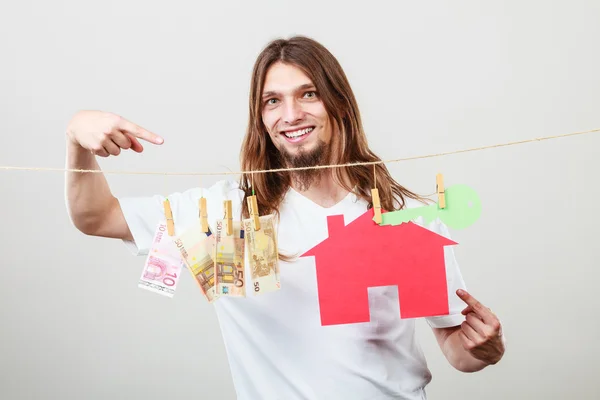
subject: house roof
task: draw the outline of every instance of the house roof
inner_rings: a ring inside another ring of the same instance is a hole
[[[327,216],[329,237],[305,252],[301,256],[313,256],[336,249],[353,252],[378,251],[384,249],[388,252],[406,252],[407,248],[412,251],[429,250],[433,247],[441,247],[458,243],[412,222],[393,225],[380,226],[373,221],[374,210],[370,209],[347,225],[344,224],[344,215]]]

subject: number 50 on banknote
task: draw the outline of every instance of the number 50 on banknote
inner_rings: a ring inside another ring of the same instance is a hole
[[[245,251],[244,231],[242,228],[241,221],[232,221],[233,233],[229,236],[225,228],[226,220],[221,219],[216,221],[216,236],[214,253],[216,280],[216,295],[220,297],[246,297],[246,280],[244,274],[245,266],[244,259]]]

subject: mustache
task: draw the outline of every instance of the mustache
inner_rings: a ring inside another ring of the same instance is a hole
[[[281,132],[302,127],[317,127],[317,124],[308,120],[302,120],[304,121],[293,123],[295,124],[283,124],[276,126],[273,130],[273,132],[276,132],[281,133]]]

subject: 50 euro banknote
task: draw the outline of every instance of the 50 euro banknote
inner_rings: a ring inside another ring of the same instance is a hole
[[[255,230],[251,217],[243,220],[244,233],[246,241],[252,282],[252,291],[256,294],[279,290],[281,286],[280,281],[280,272],[278,258],[277,236],[274,219],[274,215],[265,215],[259,217],[260,223],[260,230]]]
[[[166,223],[160,222],[157,226],[151,247],[138,283],[138,287],[169,297],[173,297],[180,278],[181,272],[185,265],[180,253],[172,238],[168,235]]]
[[[175,238],[174,242],[185,262],[185,264],[195,279],[206,299],[211,303],[216,299],[215,280],[215,271],[213,257],[215,238],[210,229],[206,233],[202,231],[199,224],[191,227]]]
[[[244,230],[241,221],[232,221],[232,234],[228,236],[226,226],[227,220],[216,220],[215,245],[214,254],[216,281],[216,294],[220,297],[245,297],[246,293],[245,262],[244,264],[245,250]]]

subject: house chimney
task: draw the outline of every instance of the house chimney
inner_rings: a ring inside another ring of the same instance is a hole
[[[333,216],[329,216],[327,217],[328,229],[328,233],[330,238],[338,234],[343,230],[345,226],[344,217],[343,215],[335,215]]]

